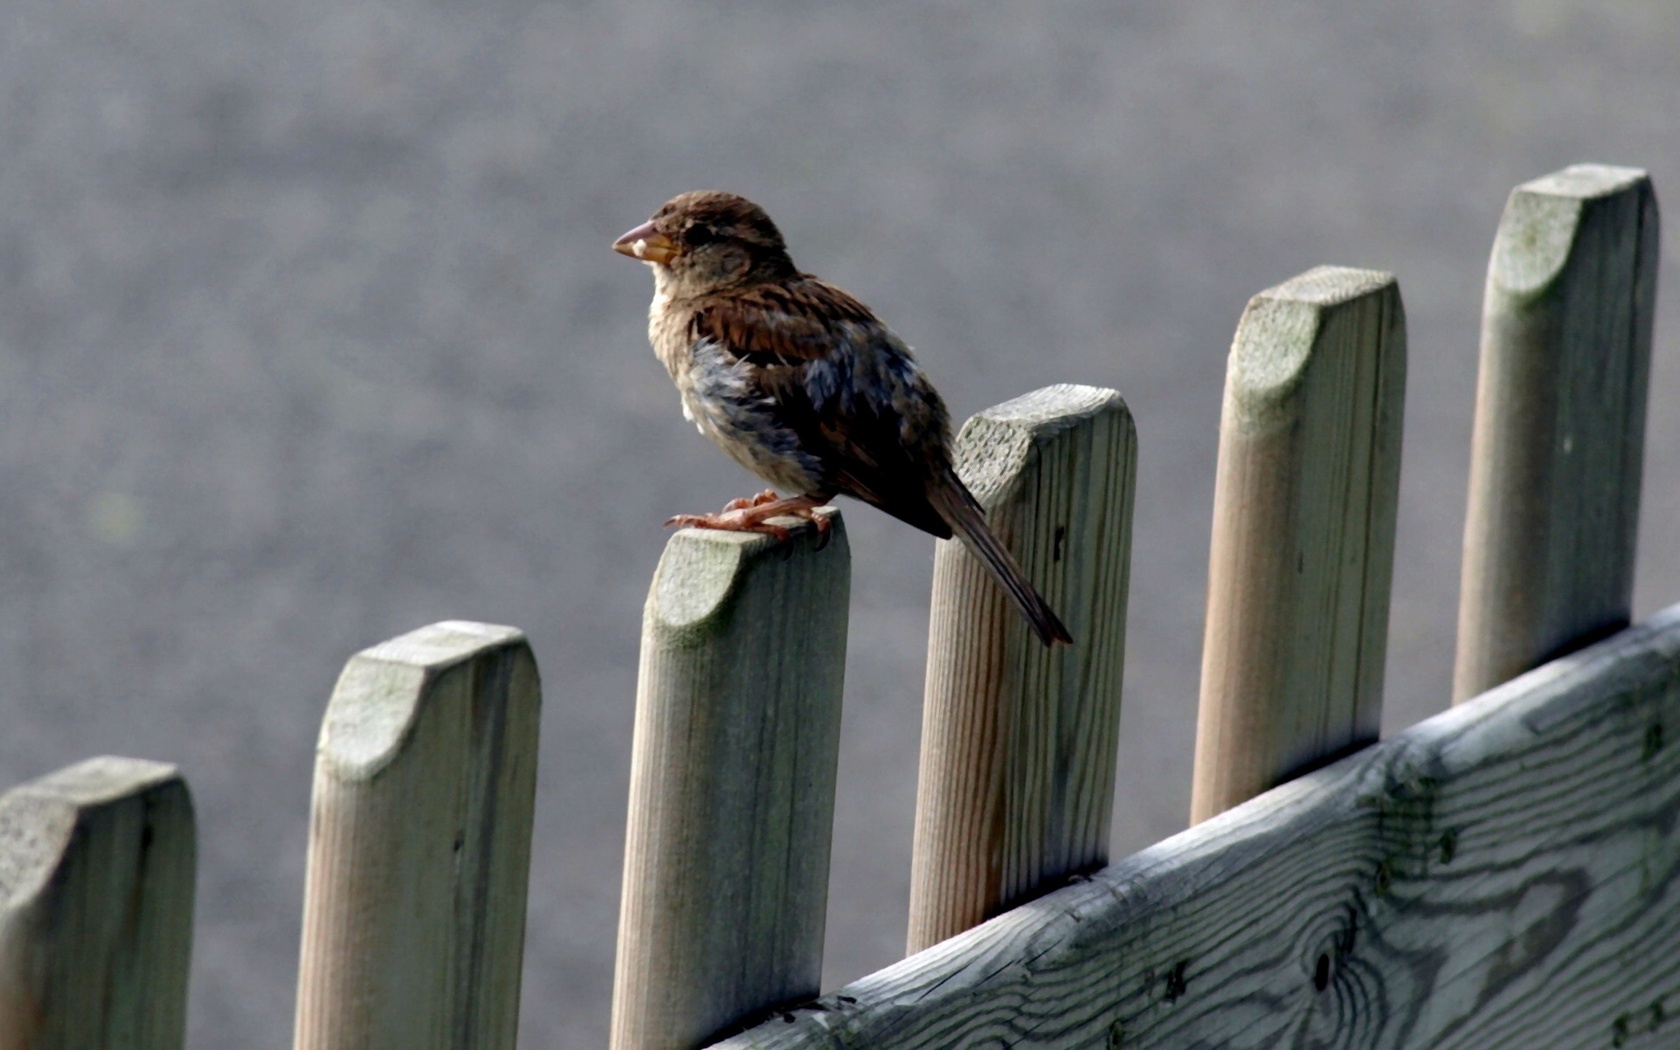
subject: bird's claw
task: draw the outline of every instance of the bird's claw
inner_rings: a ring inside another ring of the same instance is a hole
[[[814,526],[818,535],[818,539],[815,550],[820,551],[827,547],[832,537],[832,518],[828,515],[816,514],[814,507],[807,518]]]

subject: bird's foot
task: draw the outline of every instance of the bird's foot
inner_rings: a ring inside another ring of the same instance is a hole
[[[789,528],[771,523],[769,519],[779,517],[792,517],[812,522],[816,527],[819,537],[819,551],[829,543],[832,526],[830,518],[814,513],[829,500],[810,496],[777,497],[773,490],[766,490],[753,498],[732,500],[720,513],[699,515],[683,514],[674,516],[666,521],[667,527],[689,527],[736,531],[760,532],[771,535],[779,542],[785,542],[791,535]]]

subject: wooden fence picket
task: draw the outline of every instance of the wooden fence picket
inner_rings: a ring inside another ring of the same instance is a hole
[[[811,523],[797,526],[787,544],[759,534],[686,529],[671,537],[656,573],[645,608],[612,1024],[612,1050],[690,1050],[772,1007],[816,995],[821,975],[848,611],[850,561],[845,529],[837,512],[826,510],[832,528],[825,542]]]
[[[1629,624],[1640,500],[1647,393],[1660,239],[1657,202],[1647,175],[1636,169],[1580,164],[1517,187],[1509,198],[1488,263],[1453,693],[1459,703],[1515,675]]]
[[[105,757],[86,760],[15,788],[0,797],[0,1050],[180,1050],[184,1043],[189,959],[191,950],[196,856],[195,822],[189,791],[173,766],[136,759]]]
[[[1137,436],[1130,413],[1118,392],[1093,387],[1062,385],[1045,388],[977,414],[962,430],[955,446],[960,474],[986,509],[989,522],[1070,629],[1075,644],[1046,649],[1032,634],[979,560],[958,541],[942,541],[936,554],[911,887],[908,950],[915,952],[1107,861],[1120,715]]]
[[[382,1050],[512,1049],[516,1035],[527,893],[540,697],[536,666],[523,635],[513,628],[454,621],[435,624],[365,650],[346,664],[323,721],[316,765],[297,1007],[296,1050],[366,1047]]]
[[[1376,739],[1380,720],[1399,478],[1406,356],[1404,315],[1395,278],[1375,271],[1320,266],[1252,299],[1238,326],[1227,375],[1216,485],[1191,821],[1202,821],[1307,769]]]

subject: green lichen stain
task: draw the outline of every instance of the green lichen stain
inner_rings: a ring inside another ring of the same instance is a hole
[[[1664,743],[1662,723],[1658,722],[1650,725],[1645,732],[1641,758],[1641,762],[1648,762],[1655,757],[1662,748]]]

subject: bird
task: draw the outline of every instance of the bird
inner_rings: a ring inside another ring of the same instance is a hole
[[[789,531],[770,520],[784,515],[811,521],[826,536],[828,520],[814,511],[844,493],[939,538],[959,537],[983,562],[1045,646],[1073,643],[1069,631],[988,525],[982,508],[953,468],[950,414],[908,347],[857,297],[794,266],[781,232],[762,208],[742,196],[716,190],[678,194],[612,244],[615,251],[650,265],[656,286],[649,312],[649,341],[677,388],[685,417],[732,458],[772,486],[753,497],[731,500],[719,514],[676,514],[667,526],[764,532],[785,540]]]

